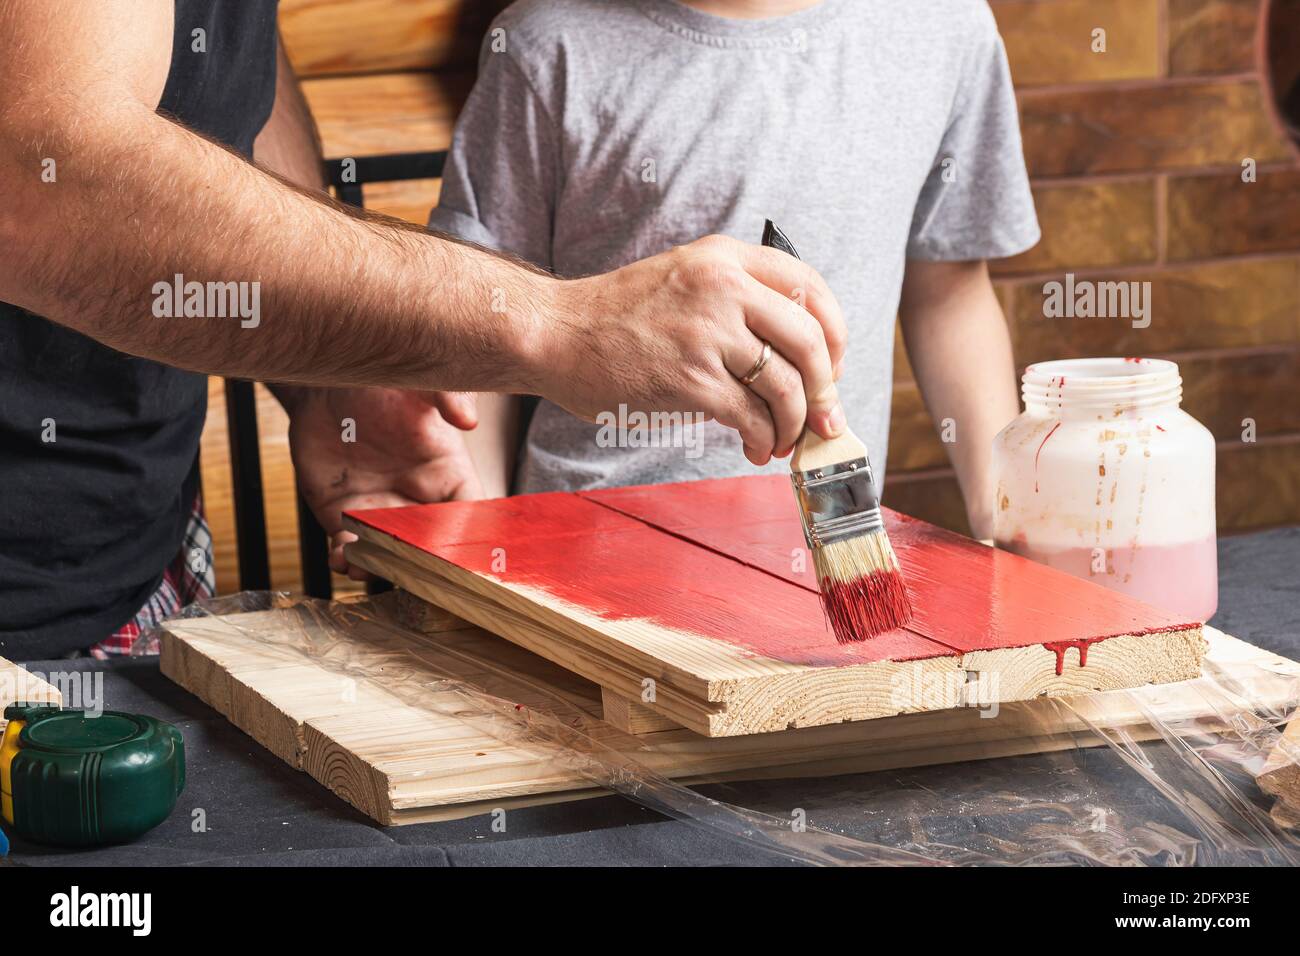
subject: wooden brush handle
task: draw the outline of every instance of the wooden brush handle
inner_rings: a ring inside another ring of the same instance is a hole
[[[791,455],[790,464],[792,472],[797,473],[867,457],[866,446],[846,427],[840,437],[828,440],[805,428]],[[770,219],[765,222],[762,245],[782,250],[797,259],[801,258],[788,238]]]
[[[790,465],[792,472],[810,471],[867,456],[867,449],[863,442],[847,428],[837,439],[825,439],[808,429],[805,429],[790,458]]]

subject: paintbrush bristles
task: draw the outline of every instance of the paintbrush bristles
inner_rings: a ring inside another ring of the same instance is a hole
[[[913,611],[898,562],[883,526],[812,548],[823,610],[838,642],[847,643],[866,640],[910,622]],[[865,445],[847,428],[837,439],[824,439],[809,430],[804,433],[791,459],[791,470],[798,476],[825,471],[833,473],[837,467],[868,458]],[[875,490],[859,490],[852,507],[825,508],[811,517],[801,496],[805,524],[810,523],[821,533],[827,532],[826,516],[829,511],[842,521],[845,514],[879,517]],[[869,464],[861,473],[870,481]]]
[[[879,530],[838,541],[813,550],[813,558],[824,612],[839,644],[862,641],[905,625],[912,619],[913,610],[896,556],[885,531]]]

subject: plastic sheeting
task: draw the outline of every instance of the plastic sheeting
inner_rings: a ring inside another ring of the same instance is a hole
[[[1300,680],[1239,661],[1226,668],[1208,662],[1202,678],[1180,685],[1198,700],[1183,718],[1157,714],[1141,693],[1109,691],[1105,709],[1058,697],[1038,701],[1046,720],[1070,717],[1088,726],[1122,762],[1123,770],[1085,746],[1043,755],[966,763],[958,776],[948,766],[789,784],[812,794],[792,815],[787,793],[764,800],[765,784],[745,788],[773,808],[745,807],[715,799],[657,773],[638,758],[644,742],[615,730],[557,695],[528,682],[529,695],[546,694],[547,707],[516,707],[523,678],[490,659],[428,639],[414,641],[385,602],[342,603],[300,599],[277,593],[244,593],[191,606],[178,617],[214,617],[246,637],[289,650],[336,674],[375,684],[410,705],[452,716],[501,741],[551,752],[557,762],[587,779],[659,813],[770,851],[777,858],[813,865],[1039,865],[1300,864],[1300,839],[1274,822],[1271,801],[1254,783],[1287,720],[1300,704]],[[255,627],[233,614],[274,610],[274,627],[261,615]],[[1141,711],[1153,739],[1137,739],[1132,709]],[[135,654],[156,650],[158,636],[147,633],[136,643]],[[364,655],[345,637],[365,628]],[[1129,710],[1129,718],[1112,722],[1097,715]]]

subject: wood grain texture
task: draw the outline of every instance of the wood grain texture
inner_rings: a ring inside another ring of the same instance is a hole
[[[600,687],[627,698],[639,698],[647,680],[653,682],[656,696],[655,711],[679,725],[707,735],[717,722],[721,704],[705,701],[647,673],[645,669],[581,644],[562,631],[536,621],[516,608],[501,604],[470,589],[446,580],[435,580],[416,564],[384,549],[362,541],[348,546],[360,565],[382,578],[392,581],[426,601],[452,610],[478,627],[488,622],[492,632]]]
[[[656,698],[646,708],[707,737],[750,734],[958,706],[972,692],[1007,700],[1125,686],[1141,672],[1151,681],[1177,680],[1199,671],[1200,639],[1183,631],[1160,635],[1121,636],[1090,646],[1085,668],[1077,648],[1039,647],[970,652],[959,657],[940,657],[904,662],[887,661],[827,671],[815,668],[785,673],[756,674],[728,682],[723,701],[705,701],[672,681],[671,675],[652,676]],[[573,639],[572,632],[536,623],[520,608],[496,603],[466,588],[433,581],[422,567],[363,541],[348,547],[357,564],[459,614],[621,696],[631,698],[643,691],[648,674],[644,664],[632,665]],[[772,669],[780,662],[756,661]]]
[[[450,145],[455,120],[473,83],[473,74],[409,72],[373,75],[320,78],[304,81],[303,91],[319,128],[326,158],[351,157],[445,149]]]
[[[340,675],[300,654],[267,670],[267,651],[277,642],[297,639],[303,623],[278,611],[180,622],[169,624],[162,646],[164,672],[228,717],[244,698],[263,700],[282,717],[280,736],[302,741],[295,765],[382,824],[416,823],[606,793],[576,768],[572,752],[527,732],[528,718],[521,709],[516,732],[487,733],[465,694],[441,703],[436,694],[419,704],[402,700],[366,677],[354,689],[354,703],[340,702]],[[1212,718],[1195,683],[1151,686],[1132,692],[1072,697],[1068,708],[1044,699],[1002,705],[993,719],[976,706],[770,734],[709,739],[679,728],[629,736],[596,718],[602,707],[598,688],[479,629],[397,637],[361,627],[328,634],[337,654],[391,667],[394,643],[402,647],[408,676],[425,685],[442,687],[449,677],[473,689],[490,673],[489,699],[522,700],[537,711],[561,716],[578,738],[621,751],[652,771],[690,783],[770,777],[824,776],[1100,745],[1087,722],[1126,729],[1138,741],[1154,735],[1142,712],[1148,707],[1165,719]],[[1299,665],[1208,629],[1209,661],[1265,706],[1280,701],[1300,670]],[[194,679],[198,662],[228,675],[222,683]],[[316,668],[319,688],[313,703],[311,682],[293,669],[297,663]],[[453,642],[457,653],[426,664],[441,641]],[[270,729],[265,723],[240,725],[263,744]]]
[[[368,184],[362,187],[366,209],[425,226],[431,210],[438,204],[442,179],[422,179],[416,180]]]
[[[420,599],[405,591],[397,591],[394,600],[396,613],[403,626],[424,634],[434,634],[463,629],[470,626],[465,620],[443,608]]]
[[[635,735],[677,729],[679,725],[636,701],[602,688],[602,719],[624,732]]]
[[[279,24],[286,51],[299,77],[413,70],[462,70],[474,68],[483,35],[494,16],[507,5],[503,0],[282,0],[279,7]]]
[[[823,623],[809,560],[798,560],[803,544],[788,481],[780,475],[373,511],[350,515],[348,524],[363,540],[349,549],[348,559],[629,699],[637,699],[648,677],[659,690],[649,709],[709,736],[755,733],[952,706],[959,698],[964,674],[995,674],[1004,700],[1181,679],[1199,672],[1200,629],[1110,591],[891,513],[887,525],[918,611],[914,624],[869,641],[838,646]],[[926,699],[908,689],[914,674],[917,682],[946,689]],[[1069,642],[1089,655],[1070,658],[1056,642]]]

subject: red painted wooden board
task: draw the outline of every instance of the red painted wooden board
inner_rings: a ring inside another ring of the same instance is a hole
[[[823,619],[789,481],[781,475],[729,479],[353,512],[354,519],[467,570],[504,581],[530,585],[610,620],[637,618],[720,641],[778,660],[828,667],[953,655],[962,652],[1043,644],[1053,651],[1119,635],[1184,629],[1197,626],[1115,592],[887,510],[888,529],[918,614],[909,627],[857,644],[837,645]]]
[[[353,517],[410,545],[474,573],[537,588],[611,620],[643,619],[681,631],[725,641],[761,655],[796,664],[826,666],[928,658],[953,654],[954,650],[902,629],[872,642],[837,645],[822,616],[816,592],[784,581],[576,495],[553,493],[481,502],[463,502],[356,512]]]
[[[1026,646],[1036,643],[1101,639],[1112,636],[1183,629],[1198,626],[1111,590],[884,508],[888,534],[897,554],[917,614],[908,629],[960,652]],[[789,479],[779,474],[668,485],[610,489],[579,493],[587,498],[814,591],[817,587],[810,560],[799,570],[793,559],[805,546]],[[741,514],[753,515],[758,523],[746,523]]]

